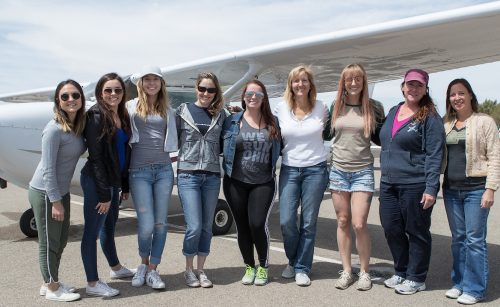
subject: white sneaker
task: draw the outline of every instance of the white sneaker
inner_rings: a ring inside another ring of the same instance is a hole
[[[122,265],[122,266],[118,271],[110,270],[110,278],[113,279],[119,279],[124,278],[133,277],[135,273],[135,270],[131,270],[129,269],[124,265]]]
[[[457,299],[462,293],[462,291],[456,288],[452,288],[448,290],[447,290],[445,294],[446,297],[452,299]]]
[[[300,272],[295,274],[295,280],[297,285],[305,287],[305,286],[309,286],[311,283],[310,279],[306,273]]]
[[[60,287],[55,291],[52,291],[49,289],[46,290],[45,298],[48,300],[58,301],[67,302],[74,301],[80,299],[80,294],[76,293],[67,292],[62,286],[58,286]]]
[[[290,279],[295,277],[295,272],[294,267],[293,267],[288,264],[287,264],[281,275],[284,278]]]
[[[66,292],[68,292],[72,293],[76,292],[76,288],[72,286],[67,285],[61,282],[59,282],[59,286],[66,290]],[[40,288],[39,292],[40,296],[45,296],[48,288],[47,284],[43,283]]]
[[[88,285],[86,287],[86,291],[87,295],[96,296],[108,297],[112,297],[118,295],[120,290],[112,288],[107,284],[104,282],[100,280],[98,280],[95,285],[96,286],[92,287]]]
[[[464,293],[460,295],[457,300],[458,303],[466,305],[470,305],[478,303],[481,300],[477,298],[466,293]]]
[[[200,282],[197,277],[191,269],[187,269],[184,274],[186,285],[193,288],[198,287],[200,287]]]
[[[159,271],[155,270],[152,270],[146,274],[146,284],[154,289],[165,289],[165,284],[161,279],[160,274],[159,276]]]
[[[145,284],[145,279],[147,271],[147,265],[143,264],[140,264],[137,268],[131,283],[133,287],[140,287]]]
[[[201,287],[204,288],[209,288],[213,287],[213,283],[209,280],[206,274],[203,270],[199,270],[198,273],[198,279]]]

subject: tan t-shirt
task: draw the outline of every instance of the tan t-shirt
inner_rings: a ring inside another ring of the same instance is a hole
[[[332,146],[332,164],[338,169],[348,172],[354,172],[359,171],[373,164],[373,156],[370,149],[370,137],[364,137],[364,126],[363,117],[361,113],[360,106],[353,106],[345,104],[343,111],[336,121],[334,128],[335,135]]]

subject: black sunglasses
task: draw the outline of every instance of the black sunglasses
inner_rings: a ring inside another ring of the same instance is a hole
[[[197,88],[200,93],[202,93],[207,92],[211,94],[215,94],[217,92],[217,88],[209,88],[201,86],[198,86]]]
[[[122,94],[123,93],[123,89],[121,88],[106,88],[102,90],[104,91],[103,92],[107,94],[112,94],[113,92],[118,95]]]
[[[70,97],[70,94],[74,101],[75,100],[77,100],[81,98],[81,94],[77,92],[72,92],[74,93],[68,94],[69,93],[64,93],[60,95],[60,99],[63,101],[68,101]]]

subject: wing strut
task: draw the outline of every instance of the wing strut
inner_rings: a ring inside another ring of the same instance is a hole
[[[249,63],[249,67],[247,72],[244,74],[242,78],[237,81],[229,88],[225,91],[223,95],[225,99],[229,99],[239,90],[240,90],[245,83],[255,78],[262,69],[262,65],[260,64],[253,63]]]

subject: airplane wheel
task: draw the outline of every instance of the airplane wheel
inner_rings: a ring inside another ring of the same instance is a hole
[[[34,214],[32,209],[30,208],[23,213],[20,219],[20,228],[23,233],[28,237],[37,237],[38,235],[35,219]]]
[[[231,212],[229,206],[225,200],[219,199],[216,207],[213,224],[212,231],[213,235],[223,235],[227,233],[230,229],[232,225],[233,221],[233,217]]]

